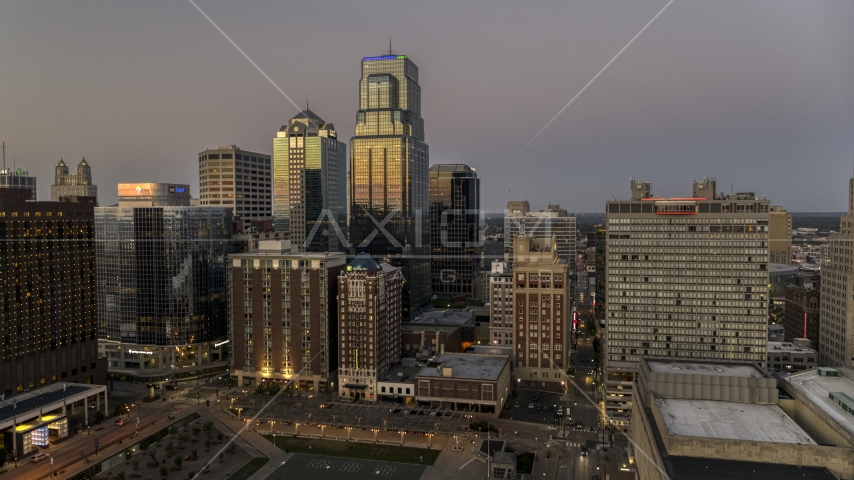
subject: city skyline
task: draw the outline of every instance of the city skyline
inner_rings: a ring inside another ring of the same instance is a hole
[[[520,156],[519,149],[667,3],[647,1],[630,5],[543,4],[535,11],[511,4],[492,12],[464,4],[454,19],[444,19],[438,6],[413,4],[425,26],[410,32],[398,8],[367,10],[345,4],[335,6],[343,15],[320,15],[315,6],[301,6],[298,13],[313,19],[300,25],[300,15],[285,15],[282,7],[261,2],[246,10],[204,1],[198,4],[299,105],[305,96],[338,127],[340,139],[353,136],[358,58],[383,54],[389,34],[395,51],[418,59],[425,93],[423,114],[432,163],[465,163],[476,167],[485,185],[483,203],[486,212],[500,212],[509,199],[527,199],[533,204],[559,203],[574,212],[600,212],[605,201],[619,196],[627,177],[645,171],[644,179],[669,188],[659,193],[667,197],[696,175],[714,174],[736,180],[722,191],[752,189],[792,211],[844,211],[845,182],[826,182],[826,176],[848,178],[854,151],[850,133],[854,124],[854,63],[842,51],[854,38],[847,26],[854,17],[854,5],[789,2],[671,6]],[[298,112],[189,2],[160,9],[119,5],[84,11],[61,5],[33,5],[12,3],[0,23],[5,68],[0,84],[16,92],[0,121],[0,136],[7,141],[7,158],[47,182],[59,158],[86,158],[98,166],[93,182],[106,187],[102,205],[116,203],[110,185],[128,181],[178,181],[191,184],[194,197],[199,194],[194,161],[199,151],[230,143],[269,155],[269,132]],[[310,28],[313,36],[329,38],[302,53],[277,49]],[[329,62],[308,61],[321,47]],[[263,28],[279,17],[289,28]],[[530,94],[520,88],[531,78],[538,84]],[[524,175],[510,191],[496,187]],[[533,168],[551,171],[551,175],[524,176]],[[217,112],[252,111],[252,115],[219,116]],[[788,186],[820,184],[818,192]],[[544,27],[523,34],[524,24]]]

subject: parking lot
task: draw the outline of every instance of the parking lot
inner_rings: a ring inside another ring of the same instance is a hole
[[[547,392],[538,392],[531,390],[517,390],[517,396],[511,397],[509,402],[512,408],[509,410],[502,410],[499,418],[543,424],[561,424],[561,417],[557,417],[556,413],[559,408],[563,407],[565,412],[565,405],[561,402],[559,394]],[[534,404],[535,408],[533,413],[528,413],[528,408],[529,404]],[[536,401],[532,400],[535,393],[539,395],[539,399]],[[514,406],[518,403],[518,407]]]

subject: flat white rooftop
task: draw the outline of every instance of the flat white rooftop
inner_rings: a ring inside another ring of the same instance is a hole
[[[648,364],[652,372],[659,373],[676,373],[698,375],[727,376],[744,377],[763,378],[764,374],[751,365],[712,364],[708,363],[699,364],[680,362],[672,362],[648,360]]]
[[[680,400],[656,398],[655,402],[661,412],[669,434],[683,436],[779,443],[817,445],[814,441],[789,417],[776,405],[766,404],[753,404],[704,400]]]
[[[420,316],[412,320],[409,324],[428,325],[463,325],[469,322],[473,317],[472,309],[467,308],[463,309],[448,309],[436,310],[424,313]]]
[[[850,379],[842,376],[834,377],[826,377],[818,375],[817,369],[789,376],[784,380],[802,393],[816,405],[831,416],[845,430],[854,436],[854,417],[844,411],[828,397],[830,392],[841,392],[854,399],[854,382]],[[846,374],[852,370],[845,370]]]

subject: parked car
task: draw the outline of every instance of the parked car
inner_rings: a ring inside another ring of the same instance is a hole
[[[582,446],[580,449],[580,455],[585,457],[588,456],[589,456],[589,452],[586,446]]]
[[[536,391],[533,395],[532,400],[535,402],[539,400],[540,396],[541,395],[537,392]]]
[[[555,409],[554,405],[551,405],[547,407],[548,411],[553,412],[555,411]]]
[[[533,413],[535,409],[535,407],[533,403],[529,404],[527,409],[527,413]]]
[[[506,410],[511,410],[512,407],[510,403],[508,401],[506,404],[505,402],[503,409]]]
[[[31,457],[32,462],[35,463],[48,459],[50,455],[46,453],[37,453]]]
[[[130,422],[130,419],[128,418],[123,418],[115,421],[116,425],[122,426]]]
[[[518,402],[515,402],[514,407],[515,408],[519,408],[520,406],[520,402],[516,401]]]
[[[535,408],[536,408],[537,411],[541,411],[542,409],[542,405],[538,404],[537,404]]]

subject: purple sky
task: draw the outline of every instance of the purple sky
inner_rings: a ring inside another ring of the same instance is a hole
[[[720,190],[753,191],[792,211],[845,211],[848,181],[854,167],[854,3],[849,0],[676,1],[522,154],[520,149],[664,6],[667,0],[617,1],[360,1],[300,2],[196,0],[200,7],[299,105],[308,97],[313,111],[334,124],[345,142],[354,133],[361,57],[382,54],[391,35],[395,52],[408,55],[419,66],[423,113],[431,163],[469,163],[482,179],[484,209],[499,212],[508,200],[528,199],[536,210],[550,201],[576,212],[603,211],[606,199],[627,197],[629,176],[651,181],[654,195],[687,196],[692,178],[716,175]],[[91,164],[104,206],[115,202],[117,182],[165,181],[190,183],[198,193],[197,152],[228,143],[270,154],[275,131],[297,111],[188,1],[151,0],[144,2],[7,0],[0,9],[0,136],[7,141],[7,160],[39,176],[40,199],[48,199],[54,164],[62,157],[73,167],[84,155]]]

